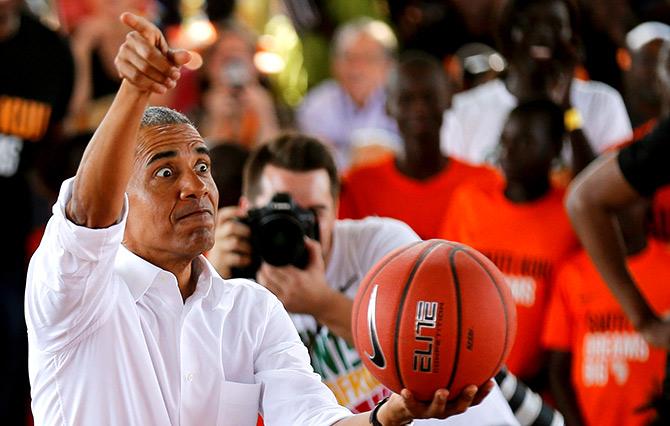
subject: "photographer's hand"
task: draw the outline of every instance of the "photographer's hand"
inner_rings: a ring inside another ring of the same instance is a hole
[[[248,240],[250,234],[250,230],[248,226],[237,220],[245,215],[240,207],[226,207],[218,210],[217,224],[215,234],[215,244],[208,254],[208,259],[223,278],[231,278],[231,268],[236,268],[248,266],[251,260],[251,247]]]
[[[351,314],[353,301],[343,294],[330,287],[326,281],[325,267],[320,244],[316,241],[306,238],[305,243],[309,251],[309,261],[307,267],[303,270],[293,266],[276,267],[263,262],[257,276],[257,281],[275,294],[288,312],[307,314],[312,316],[320,323],[328,327],[331,331],[349,342],[353,342],[351,330]]]

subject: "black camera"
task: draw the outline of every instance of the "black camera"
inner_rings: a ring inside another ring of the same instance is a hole
[[[251,264],[243,268],[233,268],[231,272],[234,278],[254,278],[260,266],[262,261],[275,266],[293,265],[304,270],[309,260],[309,254],[304,240],[305,236],[318,241],[320,237],[317,216],[312,209],[303,209],[294,203],[289,194],[285,193],[277,193],[266,206],[249,210],[247,216],[239,220],[249,226],[251,233],[250,239],[251,247]]]

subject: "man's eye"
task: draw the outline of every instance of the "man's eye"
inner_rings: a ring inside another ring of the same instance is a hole
[[[169,168],[165,167],[160,169],[156,172],[156,176],[163,177],[171,177],[173,174],[172,170]]]
[[[196,165],[196,170],[201,173],[204,173],[209,171],[209,165],[205,163],[200,163]]]

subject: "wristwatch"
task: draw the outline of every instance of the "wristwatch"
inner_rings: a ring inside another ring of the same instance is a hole
[[[377,404],[371,412],[370,414],[369,421],[372,426],[383,426],[379,421],[377,417],[377,414],[382,405],[384,405],[389,399],[389,395],[378,402]]]

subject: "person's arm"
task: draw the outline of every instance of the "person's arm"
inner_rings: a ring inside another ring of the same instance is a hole
[[[549,382],[552,394],[555,399],[557,407],[563,416],[567,425],[572,426],[580,426],[584,424],[580,410],[576,399],[575,390],[571,380],[572,356],[571,352],[559,351],[549,351],[548,360],[549,378]]]
[[[653,345],[670,348],[670,322],[663,323],[653,311],[637,287],[628,270],[626,265],[622,239],[613,214],[641,197],[624,177],[617,161],[617,154],[611,154],[600,158],[581,173],[571,184],[566,201],[566,206],[574,228],[603,278],[635,328],[644,334]]]
[[[416,419],[445,419],[465,412],[468,408],[478,405],[489,393],[494,385],[493,381],[489,381],[479,389],[473,385],[467,386],[458,397],[450,401],[448,400],[449,392],[445,389],[436,390],[433,400],[429,403],[423,403],[414,399],[410,391],[403,389],[400,394],[392,394],[388,401],[380,407],[377,413],[377,421],[384,426],[396,426],[407,425]],[[369,426],[370,412],[355,415],[338,421],[333,425],[342,426]]]
[[[88,147],[75,179],[65,182],[39,248],[31,260],[26,284],[25,311],[29,337],[35,348],[53,353],[61,350],[83,336],[95,331],[114,307],[117,295],[117,286],[111,285],[115,256],[121,244],[125,224],[123,218],[125,184],[128,180],[136,143],[135,139],[147,94],[152,87],[139,71],[134,73],[128,81],[124,81],[114,105]],[[130,39],[119,52],[119,65],[123,66],[122,74],[136,68],[128,64],[131,56],[134,64],[143,64],[143,55],[129,56],[133,51]],[[123,21],[137,24],[132,16],[125,16]]]
[[[68,218],[77,224],[92,228],[102,228],[110,226],[119,220],[123,206],[125,189],[130,178],[140,122],[151,92],[162,93],[173,87],[179,76],[178,66],[188,61],[190,55],[185,52],[171,52],[159,30],[145,19],[125,12],[121,18],[122,22],[133,29],[120,49],[115,62],[123,81],[114,101],[86,149],[74,180],[72,196],[66,210]]]
[[[584,133],[581,127],[577,128],[566,128],[566,131],[569,137],[570,145],[572,152],[572,175],[576,175],[589,165],[596,157],[596,155]],[[569,116],[572,114],[578,113],[576,109],[572,108],[566,111],[566,115]]]
[[[307,314],[313,316],[317,322],[326,326],[334,333],[343,338],[348,342],[353,343],[351,320],[353,300],[329,286],[326,279],[325,266],[319,242],[306,239],[306,245],[309,251],[309,262],[307,267],[303,270],[293,266],[275,267],[264,262],[257,276],[259,282],[275,294],[288,312]]]
[[[257,330],[260,340],[255,349],[254,368],[255,382],[263,385],[261,404],[261,411],[268,424],[279,421],[283,424],[336,424],[340,426],[369,426],[369,412],[352,416],[347,409],[337,404],[334,395],[313,371],[310,365],[309,355],[287,313],[275,298],[270,298],[265,293],[256,297],[256,313],[266,311],[265,326]],[[491,391],[494,384],[492,380],[479,387],[472,385],[468,386],[458,395],[451,399],[446,389],[437,390],[431,403],[417,402],[406,388],[399,394],[393,394],[386,403],[379,407],[377,418],[383,426],[408,425],[413,419],[428,418],[445,418],[462,413],[470,407],[479,404]]]

